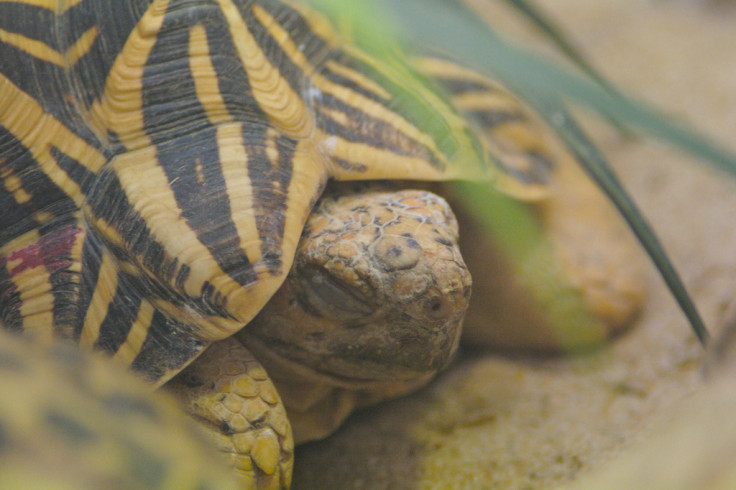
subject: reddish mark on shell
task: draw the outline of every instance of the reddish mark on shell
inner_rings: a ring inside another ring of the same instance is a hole
[[[4,266],[9,262],[21,261],[10,270],[11,277],[29,269],[45,266],[48,273],[52,274],[69,266],[71,262],[67,257],[75,242],[77,236],[83,229],[73,225],[66,225],[55,231],[41,237],[39,241],[28,246],[12,252],[7,258],[0,258],[0,266]]]

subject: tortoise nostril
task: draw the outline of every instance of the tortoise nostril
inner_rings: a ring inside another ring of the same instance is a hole
[[[424,314],[429,318],[437,320],[443,319],[453,315],[453,305],[451,299],[440,295],[433,295],[424,302]]]
[[[435,312],[439,312],[440,308],[442,307],[442,303],[440,299],[441,298],[435,297],[430,300],[430,306],[431,310]]]

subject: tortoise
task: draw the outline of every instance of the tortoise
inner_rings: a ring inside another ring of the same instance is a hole
[[[0,440],[0,487],[7,489],[44,488],[74,489],[85,488],[237,488],[235,478],[208,438],[171,398],[161,392],[151,393],[147,384],[101,355],[60,344],[43,346],[0,329]]]
[[[419,330],[395,336],[388,347],[377,342],[330,345],[325,332],[343,326],[354,331],[357,323],[342,310],[338,321],[295,338],[283,314],[286,306],[297,305],[297,328],[306,314],[322,317],[353,300],[364,308],[355,292],[340,294],[356,273],[338,259],[330,274],[343,267],[340,281],[308,264],[264,309],[289,272],[304,225],[328,180],[412,179],[434,181],[457,179],[494,180],[498,188],[517,199],[536,200],[554,193],[537,211],[551,230],[570,216],[570,209],[599,209],[599,198],[579,189],[573,170],[555,171],[555,153],[521,104],[498,85],[448,61],[431,58],[417,60],[416,67],[439,81],[451,95],[399,78],[381,62],[340,39],[320,16],[291,2],[222,0],[199,2],[159,0],[40,2],[19,0],[0,3],[0,204],[0,319],[5,328],[46,340],[63,339],[106,353],[158,388],[174,378],[171,389],[214,435],[252,486],[289,485],[293,437],[280,398],[286,399],[292,423],[300,418],[297,441],[327,435],[353,408],[414,389],[450,361],[470,288],[461,260],[454,250],[453,218],[441,200],[424,193],[379,198],[381,209],[411,208],[415,222],[441,223],[427,235],[455,264],[448,296],[411,297]],[[360,357],[321,355],[316,368],[286,357],[287,349],[307,345],[319,349],[350,349],[354,354],[367,353],[384,378],[377,381],[353,370]],[[614,311],[615,325],[637,308],[640,281],[621,289],[600,274],[601,257],[595,257],[595,283],[611,285],[617,300],[593,310]],[[427,246],[406,230],[386,251],[402,271],[401,261]],[[445,338],[432,340],[430,352],[420,351],[424,322],[434,314]],[[385,382],[408,359],[423,361],[419,376]],[[618,241],[620,225],[602,204],[603,228]],[[374,218],[381,210],[353,202],[347,211]],[[293,286],[306,277],[326,287],[321,290]],[[321,297],[321,304],[294,301],[301,294]],[[559,242],[568,248],[570,232],[562,226]],[[586,222],[598,228],[599,216],[594,211]],[[570,277],[587,278],[585,266]],[[335,375],[320,371],[339,366]]]

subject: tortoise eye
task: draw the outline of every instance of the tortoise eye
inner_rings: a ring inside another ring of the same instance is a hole
[[[316,269],[308,272],[302,270],[301,290],[300,299],[308,309],[323,317],[332,317],[341,321],[354,320],[365,317],[371,314],[374,308],[369,304],[369,298],[362,293],[358,284],[348,284],[324,271]]]

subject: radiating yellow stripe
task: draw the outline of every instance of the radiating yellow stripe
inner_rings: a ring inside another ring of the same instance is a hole
[[[530,123],[527,121],[501,125],[491,130],[488,138],[503,145],[507,151],[514,149],[520,152],[528,153],[532,151],[544,154],[550,154],[550,150],[548,145],[542,134],[533,126],[530,127]],[[554,157],[549,158],[554,161]]]
[[[314,73],[315,69],[291,38],[291,34],[278,23],[268,12],[257,4],[253,4],[252,11],[254,16],[269,33],[277,43],[280,48],[299,69],[302,70],[304,76],[308,78]]]
[[[148,334],[155,310],[153,306],[144,298],[141,302],[136,318],[124,342],[113,356],[114,360],[124,363],[126,365],[130,365],[138,354]]]
[[[322,151],[332,157],[344,160],[351,163],[360,164],[367,161],[391,162],[387,165],[365,165],[365,171],[360,171],[345,169],[337,165],[329,164],[329,175],[339,180],[362,180],[385,179],[389,174],[392,179],[402,179],[441,180],[447,178],[448,173],[430,166],[425,158],[412,156],[399,155],[389,150],[367,144],[351,142],[336,136],[328,136],[319,146]]]
[[[88,207],[86,210],[88,216],[91,216],[95,227],[103,237],[113,244],[120,247],[124,247],[124,241],[122,237],[114,227],[108,223],[102,218],[94,216]],[[168,301],[154,298],[147,298],[154,306],[155,308],[171,318],[180,318],[184,316],[191,321],[195,321],[191,314],[191,309],[179,307]],[[145,273],[152,280],[156,281],[161,279],[154,276],[152,272],[145,269],[142,264],[135,264],[125,261],[118,261],[117,264],[120,270],[132,277],[139,277]],[[201,314],[196,317],[202,320],[197,324],[214,325],[220,325],[219,330],[223,330],[229,327],[229,323],[222,324],[223,320],[221,317]]]
[[[62,67],[65,66],[64,56],[59,52],[41,41],[29,38],[20,34],[10,32],[0,29],[0,42],[11,45],[39,59]]]
[[[155,146],[122,154],[113,159],[111,163],[129,202],[144,220],[151,231],[153,239],[164,245],[168,256],[178,258],[181,264],[196,264],[185,286],[185,293],[191,296],[199,296],[203,283],[213,275],[224,274],[183,217],[166,173],[157,160]]]
[[[312,135],[315,124],[313,113],[301,97],[290,86],[287,80],[282,76],[277,68],[270,63],[260,46],[248,29],[238,9],[231,0],[217,0],[228,23],[231,36],[243,66],[247,72],[253,95],[261,108],[269,117],[274,124],[287,135],[296,138],[306,138]],[[254,11],[260,8],[256,5]]]
[[[210,56],[206,29],[201,25],[196,25],[189,29],[189,58],[190,68],[194,82],[196,95],[206,112],[210,122],[215,125],[219,123],[232,121],[233,119],[227,108],[219,88],[218,77]]]
[[[206,247],[202,245],[197,236],[182,216],[168,178],[157,160],[155,147],[146,148],[122,154],[112,160],[111,165],[115,171],[128,200],[141,217],[145,220],[154,240],[162,244],[168,257],[177,257],[179,264],[186,264],[191,268],[188,278],[184,285],[184,291],[188,296],[197,297],[201,294],[203,284],[208,281],[224,296],[238,295],[241,287],[225,273],[221,269]],[[245,321],[220,318],[214,323],[202,317],[203,336],[223,336],[224,332],[230,333],[244,325]],[[176,272],[171,276],[176,277]]]
[[[86,348],[92,348],[99,337],[101,325],[105,318],[109,310],[109,306],[115,295],[118,283],[118,277],[116,264],[110,253],[105,250],[103,253],[99,270],[97,283],[84,319],[79,345]]]
[[[61,13],[62,13],[71,8],[81,3],[86,0],[56,0],[56,3],[60,6],[58,7]],[[38,0],[42,2],[46,0]],[[28,0],[24,0],[22,1],[26,1]]]
[[[57,163],[51,154],[52,145],[73,159],[95,174],[106,162],[106,158],[96,149],[74,134],[50,114],[46,113],[37,101],[17,87],[0,73],[0,123],[29,150],[39,164],[42,171],[78,205],[83,199],[79,187]]]
[[[408,90],[416,91],[416,97],[421,99],[441,117],[446,121],[449,131],[445,137],[452,138],[457,141],[458,155],[448,155],[455,158],[454,165],[449,161],[448,156],[440,151],[434,138],[406,119],[386,106],[369,99],[340,85],[334,84],[323,84],[322,79],[315,79],[314,85],[321,90],[330,93],[350,105],[372,117],[386,122],[411,139],[427,147],[443,165],[447,167],[447,179],[454,175],[479,178],[486,170],[478,167],[477,155],[471,154],[473,146],[464,132],[467,124],[448,104],[435,93],[420,84],[416,84]],[[402,73],[396,73],[394,68],[390,67],[352,46],[346,46],[344,51],[359,60],[369,65],[389,78],[401,83],[404,79]],[[462,164],[467,167],[461,169]]]
[[[0,29],[0,42],[12,45],[36,58],[53,64],[62,67],[66,67],[72,65],[87,52],[94,42],[98,32],[96,27],[94,26],[89,29],[63,54],[49,46],[45,43],[19,34]]]
[[[269,128],[266,132],[264,140],[264,145],[265,149],[264,152],[273,170],[280,170],[279,167],[280,150],[277,144],[277,139],[281,136],[274,128]],[[275,186],[279,185],[278,180],[270,183]]]
[[[428,76],[436,78],[440,80],[465,80],[485,85],[491,90],[503,89],[502,85],[496,81],[473,70],[462,66],[450,61],[431,57],[417,57],[412,60],[412,64],[420,71]]]
[[[468,80],[486,86],[488,90],[478,90],[463,92],[452,97],[453,105],[464,111],[494,111],[523,114],[524,120],[507,122],[482,133],[496,158],[502,158],[508,166],[520,168],[529,166],[529,160],[525,156],[511,155],[513,151],[523,152],[531,150],[549,153],[542,129],[536,124],[533,115],[520,100],[495,81],[473,70],[449,61],[430,57],[421,57],[414,60],[415,65],[427,75],[446,80]]]
[[[465,80],[479,84],[487,88],[459,93],[451,98],[453,105],[463,111],[494,111],[523,114],[524,120],[512,120],[480,132],[483,143],[492,160],[503,162],[504,166],[524,172],[536,164],[527,153],[531,151],[538,152],[548,156],[552,162],[556,159],[550,152],[545,131],[531,111],[500,83],[480,73],[450,61],[428,57],[421,57],[413,60],[414,65],[421,71],[429,76],[442,80]],[[549,187],[543,184],[531,184],[520,181],[517,177],[501,172],[497,172],[496,188],[519,199],[526,200],[538,200],[548,195]]]
[[[354,119],[351,114],[345,112],[340,110],[326,107],[321,107],[320,112],[324,115],[336,122],[336,123],[348,128],[355,123]]]
[[[252,264],[258,263],[261,259],[261,242],[256,222],[255,210],[252,183],[248,174],[246,149],[243,145],[242,136],[242,124],[221,125],[217,129],[217,138],[221,168],[226,186],[226,190],[232,213],[231,218],[235,225],[240,239],[240,246]]]
[[[334,73],[348,79],[354,83],[379,97],[387,100],[391,98],[391,93],[372,80],[361,73],[334,60],[329,60],[326,64],[327,68]]]
[[[48,223],[54,219],[56,219],[55,215],[47,211],[39,210],[41,211],[36,211],[33,215],[34,218],[39,225],[43,225]]]
[[[50,10],[56,10],[57,5],[58,1],[56,0],[0,0],[0,3],[16,3],[31,6],[44,8]]]
[[[82,2],[84,0],[0,0],[0,3],[17,3],[35,7],[43,8],[61,13]]]
[[[285,272],[279,277],[272,277],[266,266],[258,261],[252,264],[258,279],[251,287],[243,287],[224,272],[182,216],[165,173],[155,158],[155,147],[119,155],[111,163],[126,194],[129,201],[144,220],[151,232],[153,239],[162,244],[167,255],[190,267],[190,271],[184,286],[184,292],[191,297],[199,297],[204,283],[208,282],[227,299],[227,311],[233,318],[188,314],[189,320],[200,326],[195,335],[204,340],[218,340],[237,331],[250,321],[275,291],[282,281]],[[228,141],[236,130],[235,125],[224,127],[218,135],[224,139],[220,149],[225,159],[238,158],[239,148]],[[239,232],[248,234],[255,218],[247,215],[255,209],[238,204],[245,209],[236,212]],[[176,318],[188,313],[178,308],[152,300],[155,306]],[[283,255],[284,270],[289,271],[294,249]],[[248,191],[239,190],[235,194],[236,200],[248,200]],[[241,245],[246,251],[251,253],[256,244],[246,242]],[[232,175],[228,175],[228,190],[233,185]],[[301,208],[309,208],[306,203]],[[235,169],[224,169],[229,172]],[[240,179],[246,178],[241,174]]]
[[[40,236],[37,230],[32,230],[14,238],[5,244],[0,249],[0,257],[9,257],[14,252],[35,244],[40,240]],[[17,262],[13,261],[5,265],[9,271],[21,262]]]
[[[361,112],[390,126],[410,139],[426,147],[435,154],[440,161],[447,163],[446,157],[439,151],[433,138],[399,114],[391,110],[385,105],[369,98],[342,85],[334,83],[322,77],[315,77],[314,84],[320,91],[330,94],[355,109],[356,114]]]
[[[26,270],[13,279],[20,289],[20,298],[22,302],[20,309],[23,331],[29,333],[35,339],[50,342],[54,340],[53,316],[54,296],[51,292],[52,286],[49,275],[44,266]]]
[[[313,85],[319,90],[334,96],[359,111],[365,113],[374,118],[385,122],[419,143],[431,149],[442,160],[443,155],[439,152],[433,139],[394,111],[389,110],[386,106],[371,99],[342,85],[333,82],[320,75],[315,75],[315,69],[292,40],[288,31],[281,26],[269,13],[258,5],[254,5],[252,10],[254,15],[278,43],[281,49],[298,68],[303,71],[303,76],[311,78]],[[364,83],[368,79],[363,76],[357,78]],[[383,90],[386,98],[390,98],[390,94]]]
[[[49,275],[42,261],[36,266],[12,273],[11,271],[23,263],[20,259],[8,261],[5,266],[12,281],[17,287],[21,303],[19,309],[21,320],[21,327],[29,332],[35,339],[49,341],[53,339],[53,312],[54,298],[51,292],[52,287]],[[38,230],[31,230],[8,243],[0,249],[0,257],[10,257],[13,252],[37,245],[41,237]],[[26,257],[26,260],[34,260],[34,257]],[[31,250],[26,250],[29,254],[33,254]],[[40,250],[34,252],[39,255]]]
[[[284,230],[282,247],[284,251],[283,275],[285,276],[291,266],[291,261],[293,257],[308,215],[311,211],[311,205],[315,202],[327,179],[327,174],[324,162],[318,150],[310,140],[299,140],[294,151],[292,162],[292,175],[286,193],[286,201],[287,211],[284,217]]]
[[[295,3],[288,5],[301,15],[309,27],[312,34],[317,36],[327,43],[333,45],[337,43],[338,37],[331,24],[324,15],[308,7],[302,3],[296,2]]]
[[[94,215],[91,207],[87,204],[84,205],[84,215],[94,221],[94,227],[102,237],[103,235],[106,242],[108,242],[115,246],[122,248],[125,243],[122,237],[114,226],[110,225],[107,221]],[[121,267],[125,263],[120,263]]]
[[[144,130],[142,104],[142,79],[147,59],[155,43],[170,0],[154,0],[131,32],[123,48],[116,58],[110,71],[102,97],[93,103],[90,116],[103,128],[111,129],[116,133],[123,145],[130,150],[152,145],[151,140]]]
[[[19,177],[3,164],[6,159],[4,158],[0,158],[0,185],[5,187],[7,191],[13,194],[15,201],[19,204],[24,204],[30,201],[32,197],[23,187],[22,183]]]
[[[77,61],[87,53],[93,44],[98,34],[98,30],[96,26],[92,26],[91,28],[84,32],[72,46],[68,48],[65,54],[66,62],[70,66],[74,65]]]

